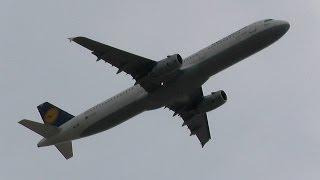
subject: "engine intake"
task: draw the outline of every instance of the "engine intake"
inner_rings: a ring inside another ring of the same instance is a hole
[[[168,57],[158,62],[156,66],[152,69],[151,74],[152,77],[160,77],[165,76],[172,73],[173,72],[177,70],[182,66],[182,61],[183,63],[182,57],[178,54],[174,54],[176,55],[166,56]]]
[[[213,110],[219,107],[224,104],[227,100],[227,96],[225,92],[223,90],[219,90],[221,91],[213,92],[209,95],[204,97],[203,99],[196,108],[196,112],[199,113],[205,113]]]

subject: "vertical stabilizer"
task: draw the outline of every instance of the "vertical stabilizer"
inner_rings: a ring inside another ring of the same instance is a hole
[[[46,102],[38,106],[37,107],[37,108],[45,124],[49,124],[58,127],[60,126],[74,117],[74,116],[55,106],[48,102]]]

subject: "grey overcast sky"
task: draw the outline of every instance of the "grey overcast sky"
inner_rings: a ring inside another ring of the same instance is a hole
[[[1,115],[0,138],[0,179],[30,179],[34,180],[93,179],[148,179],[157,180],[170,179],[181,180],[210,179],[225,180],[234,179],[257,180],[318,180],[320,176],[320,130],[319,111],[320,106],[319,65],[320,0],[312,0],[176,0],[152,1],[148,0],[68,1],[63,0],[47,1],[40,0],[34,1],[2,0],[0,8],[0,79]],[[101,62],[96,63],[95,58],[89,51],[67,40],[70,36],[85,36],[157,61],[172,53],[180,53],[184,58],[250,23],[267,18],[287,20],[291,23],[291,29],[282,39],[270,47],[211,78],[203,87],[205,95],[217,89],[226,90],[230,100],[219,109],[208,113],[209,123],[213,139],[202,149],[196,137],[190,137],[187,128],[181,128],[182,120],[177,117],[173,118],[171,112],[161,109],[141,114],[115,128],[97,135],[73,142],[75,157],[67,161],[52,147],[37,149],[36,144],[41,138],[36,134],[18,125],[18,121],[24,118],[42,122],[35,106],[46,101],[50,102],[75,115],[133,85],[134,81],[124,74],[115,75],[116,69]]]

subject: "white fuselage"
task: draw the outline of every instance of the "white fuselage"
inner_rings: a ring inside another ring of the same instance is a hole
[[[183,60],[183,64],[180,70],[182,72],[172,83],[165,84],[151,94],[144,90],[139,84],[135,85],[80,114],[64,124],[60,127],[60,133],[42,142],[42,145],[51,145],[66,141],[82,138],[111,128],[131,118],[132,117],[145,111],[154,109],[169,105],[175,101],[185,97],[189,93],[200,87],[207,81],[209,77],[219,72],[266,47],[280,38],[287,30],[287,23],[282,21],[265,21],[260,21],[250,25],[211,45],[190,56]]]

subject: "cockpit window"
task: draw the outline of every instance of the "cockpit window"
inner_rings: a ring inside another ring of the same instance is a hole
[[[265,23],[273,20],[274,19],[268,19],[264,21]]]

